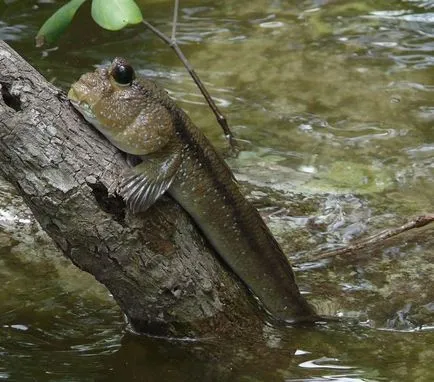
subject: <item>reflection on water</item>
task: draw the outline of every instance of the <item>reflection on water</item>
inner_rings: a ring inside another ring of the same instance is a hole
[[[288,1],[242,0],[221,2],[182,0],[178,41],[229,120],[237,136],[246,142],[242,154],[229,162],[250,199],[256,204],[296,266],[300,287],[323,314],[345,318],[345,323],[306,328],[275,329],[265,325],[262,332],[253,337],[187,342],[140,337],[127,333],[118,309],[105,290],[60,257],[19,200],[3,185],[0,191],[0,298],[0,379],[15,381],[356,381],[431,381],[433,373],[434,320],[433,259],[434,236],[432,227],[390,242],[386,249],[369,249],[355,258],[306,262],[306,255],[313,250],[333,248],[374,231],[401,223],[414,215],[433,211],[434,199],[434,104],[434,18],[432,1],[342,1],[320,0]],[[66,89],[80,74],[119,55],[128,57],[140,73],[159,81],[221,149],[227,145],[210,112],[173,52],[148,32],[134,27],[117,33],[102,31],[90,20],[88,3],[57,46],[41,51],[32,45],[37,28],[62,2],[19,0],[0,3],[0,38],[5,39],[55,84]],[[142,1],[146,18],[170,34],[171,5],[166,1]]]

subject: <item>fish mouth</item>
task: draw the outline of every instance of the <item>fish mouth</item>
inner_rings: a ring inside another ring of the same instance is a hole
[[[95,118],[95,115],[92,110],[90,106],[87,102],[80,101],[79,97],[77,93],[74,88],[72,86],[68,93],[68,98],[72,105],[73,106],[82,114],[84,118],[90,122],[90,119],[92,122]]]
[[[75,83],[69,91],[67,96],[70,102],[79,113],[83,116],[86,121],[92,125],[105,136],[109,140],[111,141],[111,135],[108,131],[107,127],[101,124],[93,111],[91,107],[88,103],[84,101],[80,101],[79,97],[76,90],[74,88]]]
[[[67,96],[70,102],[74,107],[77,111],[78,110],[89,123],[94,124],[96,120],[96,117],[89,104],[85,102],[79,100],[79,98],[73,86],[69,91]]]
[[[74,88],[74,84],[75,85],[74,83],[68,92],[67,97],[71,102],[73,105],[78,104],[80,103],[78,94],[77,93]]]

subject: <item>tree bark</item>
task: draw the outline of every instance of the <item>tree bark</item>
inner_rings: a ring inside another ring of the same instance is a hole
[[[127,317],[134,330],[155,335],[177,337],[202,337],[226,334],[236,335],[237,331],[262,327],[262,321],[256,305],[245,289],[219,262],[212,250],[203,239],[186,213],[170,197],[164,197],[143,215],[137,217],[128,213],[122,200],[108,193],[108,188],[127,165],[121,153],[87,124],[69,104],[63,93],[49,83],[5,43],[0,41],[0,83],[2,96],[0,100],[0,174],[17,188],[43,228],[63,252],[76,266],[90,273],[108,288]]]

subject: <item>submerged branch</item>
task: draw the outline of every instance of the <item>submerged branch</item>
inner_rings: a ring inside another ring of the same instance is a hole
[[[423,227],[433,222],[434,222],[434,214],[430,214],[426,215],[421,215],[398,227],[387,229],[378,233],[357,241],[345,247],[316,254],[309,255],[308,261],[315,261],[344,255],[351,255],[363,249],[367,249],[381,244],[385,241],[391,238],[410,230]]]

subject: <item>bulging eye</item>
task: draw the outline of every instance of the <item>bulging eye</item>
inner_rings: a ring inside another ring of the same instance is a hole
[[[133,68],[128,63],[124,62],[115,62],[110,72],[111,75],[116,82],[117,84],[122,85],[132,85],[131,84],[135,78],[135,73]]]

